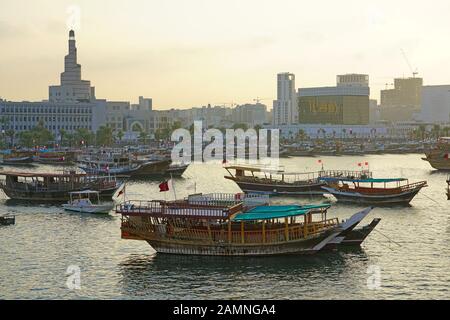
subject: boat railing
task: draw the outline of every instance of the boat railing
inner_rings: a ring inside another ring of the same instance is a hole
[[[367,170],[354,171],[344,170],[322,170],[317,172],[287,173],[273,173],[269,176],[261,174],[257,175],[247,176],[239,176],[239,180],[244,181],[252,181],[256,179],[261,180],[266,180],[266,179],[278,181],[284,181],[285,183],[308,182],[318,182],[322,178],[329,177],[364,178],[372,178],[372,173]]]
[[[156,200],[154,201],[137,201],[130,200],[116,206],[116,212],[123,215],[132,215],[166,217],[182,217],[199,218],[222,219],[226,219],[231,215],[241,211],[242,209],[242,202],[233,205],[216,203],[215,206],[210,203],[190,203],[183,201],[176,201],[168,202]]]
[[[401,186],[400,187],[401,192],[405,192],[410,191],[416,189],[420,187],[425,187],[427,186],[427,182],[425,181],[420,181],[422,182],[418,182]]]
[[[192,241],[208,243],[250,244],[269,244],[293,241],[315,236],[326,230],[339,224],[339,220],[335,218],[306,224],[302,223],[292,225],[286,228],[283,223],[277,223],[270,225],[263,229],[238,231],[237,230],[229,231],[225,228],[218,230],[214,230],[205,227],[200,228],[175,227],[168,225],[156,225],[149,222],[135,222],[127,217],[122,220],[122,229],[128,233],[147,239],[162,239],[178,241]]]
[[[368,170],[353,171],[349,170],[324,170],[319,172],[319,176],[320,178],[329,177],[334,177],[359,178],[363,177],[368,178],[372,178],[372,174],[373,173]]]
[[[243,202],[244,205],[249,207],[254,206],[260,205],[269,204],[269,196],[264,194],[252,193],[244,194],[246,193],[238,193],[234,194],[230,193],[212,193],[208,194],[204,194],[192,195],[187,198],[188,203],[192,204],[213,205],[235,205]]]

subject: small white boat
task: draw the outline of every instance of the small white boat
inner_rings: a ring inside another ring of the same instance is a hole
[[[83,191],[69,192],[70,199],[68,203],[62,205],[65,210],[70,211],[83,213],[106,214],[112,210],[114,206],[114,202],[104,203],[100,203],[100,194],[98,191],[87,190]],[[91,200],[93,197],[95,200]]]

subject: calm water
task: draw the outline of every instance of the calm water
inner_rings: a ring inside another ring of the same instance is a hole
[[[413,181],[427,180],[429,184],[413,201],[410,207],[374,209],[365,222],[369,222],[374,217],[381,217],[382,221],[359,250],[350,250],[307,256],[276,258],[227,258],[157,255],[147,243],[120,239],[120,218],[112,213],[105,217],[66,213],[57,206],[36,206],[25,203],[11,203],[4,194],[0,193],[0,214],[11,213],[16,215],[16,226],[0,227],[0,298],[39,299],[90,299],[97,298],[120,299],[253,299],[257,298],[278,299],[393,299],[450,298],[450,214],[445,194],[446,174],[433,171],[418,155],[378,155],[362,157],[322,157],[326,169],[358,169],[357,162],[368,161],[376,177],[405,176]],[[226,171],[219,165],[191,165],[182,179],[176,180],[175,189],[178,198],[194,192],[194,181],[198,192],[239,192],[238,186],[222,177]],[[156,199],[165,195],[158,192],[158,181],[143,181],[130,183],[127,188],[128,197],[135,199]],[[288,171],[315,171],[319,169],[316,158],[291,158],[281,160]],[[81,268],[81,290],[71,291],[66,287],[67,269],[72,264]],[[329,212],[329,216],[347,217],[362,207],[335,204]],[[367,282],[371,274],[366,273],[376,265],[381,272],[379,289],[369,289]],[[328,201],[320,197],[315,199],[275,198],[276,202],[283,203]],[[172,199],[175,194],[167,192],[166,199]],[[55,168],[43,166],[39,169],[50,171]]]

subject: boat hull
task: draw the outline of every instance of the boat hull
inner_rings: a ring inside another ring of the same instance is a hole
[[[250,244],[245,245],[227,244],[225,243],[221,245],[213,244],[196,244],[188,242],[183,242],[151,240],[146,240],[149,244],[156,252],[168,254],[191,255],[220,256],[259,256],[288,255],[312,254],[318,251],[315,247],[327,238],[330,234],[326,233],[326,234],[314,238],[302,240],[295,242],[289,242],[277,244],[269,244],[265,245],[257,244],[254,245]]]
[[[346,231],[341,234],[336,238],[341,241],[338,241],[335,244],[332,240],[324,249],[334,249],[338,247],[359,247],[380,222],[382,220],[379,218],[374,218],[371,223],[360,228],[354,229],[350,228]],[[342,237],[340,240],[338,237]]]
[[[430,165],[435,169],[439,170],[450,171],[450,159],[440,158],[442,159],[434,158],[435,159],[431,158],[426,157],[428,158],[422,158],[422,160],[429,162]]]
[[[326,185],[322,182],[300,185],[290,184],[268,184],[248,182],[241,181],[233,179],[230,177],[225,177],[234,181],[241,189],[243,191],[247,193],[261,192],[273,195],[321,195],[325,192],[321,187]]]
[[[30,155],[29,157],[11,158],[4,158],[2,162],[3,165],[28,165],[32,163],[33,161],[33,159]]]
[[[369,195],[356,192],[348,192],[340,191],[334,188],[328,187],[324,187],[322,188],[331,194],[340,202],[352,203],[364,205],[380,205],[378,206],[387,205],[408,205],[421,189],[421,187],[408,191],[399,194],[387,195]]]
[[[67,204],[63,205],[64,210],[74,212],[80,213],[101,214],[107,214],[112,210],[114,206],[112,205],[103,205],[83,206],[75,206]]]
[[[165,173],[169,167],[170,163],[170,160],[165,161],[161,161],[142,163],[138,165],[134,168],[116,168],[104,169],[92,168],[84,166],[79,167],[87,173],[108,175],[110,174],[121,175],[125,175],[131,177],[145,177],[161,175]]]
[[[103,188],[96,188],[91,185],[86,186],[81,188],[53,191],[36,191],[12,189],[4,185],[2,188],[5,194],[11,199],[16,200],[28,201],[51,202],[64,202],[70,200],[69,192],[81,191],[91,189],[99,189],[101,199],[111,199],[115,193],[122,185],[117,184],[116,186]]]

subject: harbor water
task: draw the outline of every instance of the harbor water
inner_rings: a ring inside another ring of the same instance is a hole
[[[0,299],[287,299],[450,299],[450,212],[445,191],[447,174],[435,171],[418,154],[388,155],[321,157],[325,169],[359,170],[358,164],[368,162],[375,177],[407,177],[412,182],[427,180],[428,184],[407,207],[375,208],[364,222],[369,223],[374,216],[382,219],[379,225],[359,249],[349,249],[306,256],[270,257],[249,258],[241,257],[200,257],[156,254],[148,244],[142,241],[120,240],[120,215],[101,216],[65,212],[59,205],[40,205],[10,201],[1,191],[0,198],[0,214],[12,214],[16,216],[16,225],[0,227]],[[174,187],[170,192],[160,193],[158,186],[160,180],[143,179],[129,182],[126,187],[126,196],[130,199],[170,199],[183,197],[195,192],[240,192],[239,188],[232,182],[223,178],[226,172],[221,165],[196,164],[189,167],[183,177],[174,180]],[[329,201],[333,203],[328,216],[343,219],[363,208],[358,206],[338,204],[330,197],[299,198],[291,197],[273,197],[273,203],[319,203]],[[280,159],[287,171],[299,172],[320,170],[317,157]],[[80,287],[69,286],[74,270],[79,270]],[[18,170],[56,171],[55,167],[42,165],[34,169],[8,168]]]

